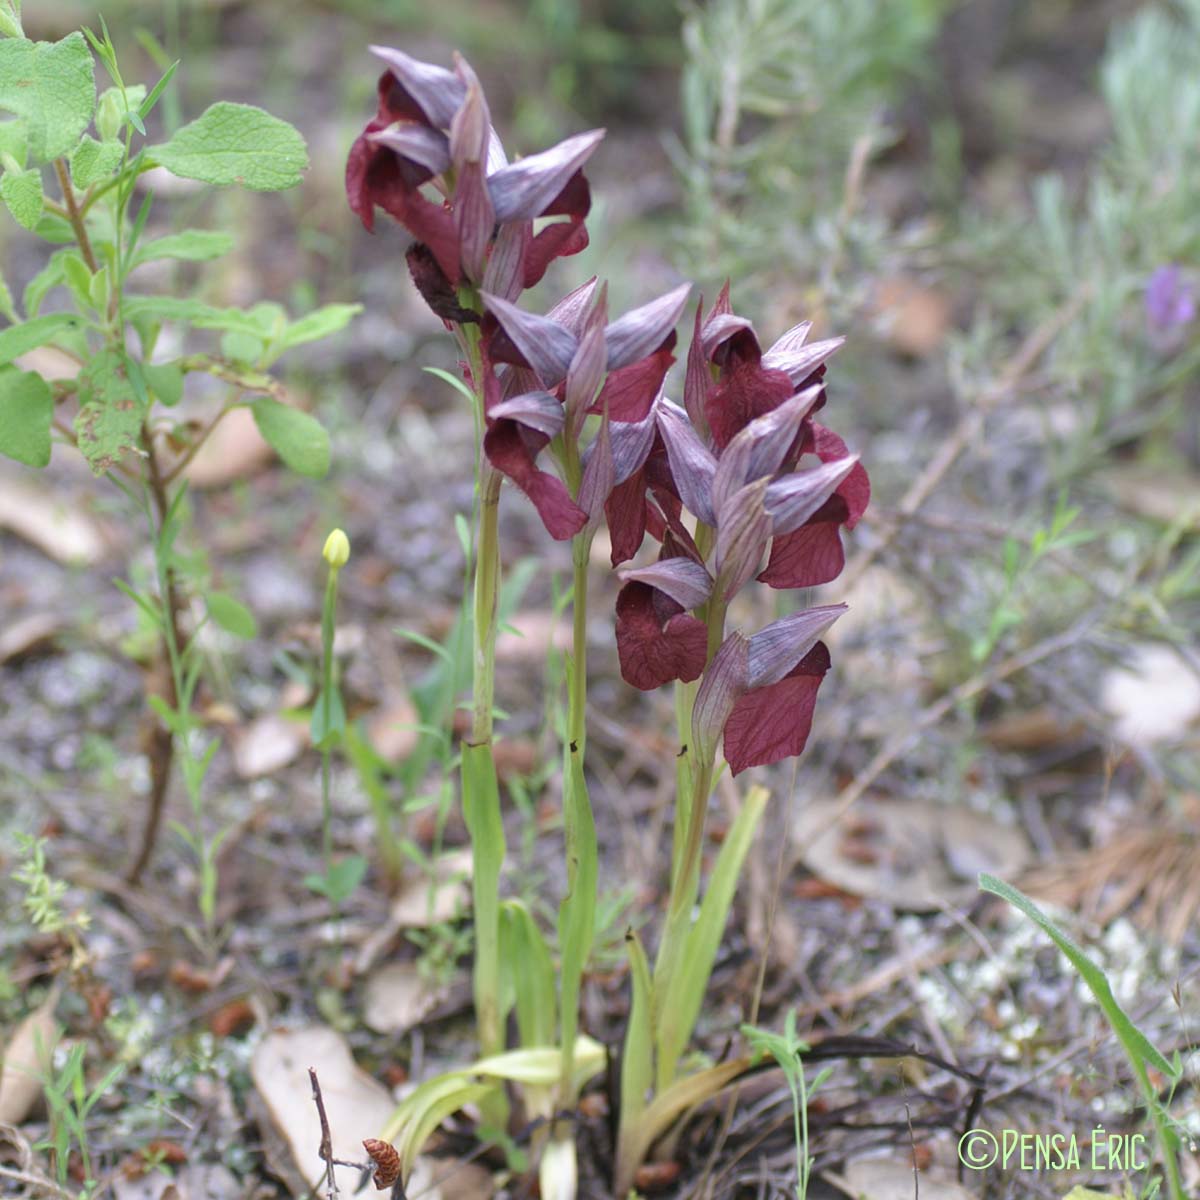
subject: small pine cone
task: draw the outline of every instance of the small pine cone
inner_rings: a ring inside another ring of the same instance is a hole
[[[362,1144],[367,1154],[377,1167],[373,1178],[377,1190],[384,1190],[392,1187],[398,1179],[400,1172],[400,1156],[394,1146],[387,1142],[373,1138],[363,1139]]]

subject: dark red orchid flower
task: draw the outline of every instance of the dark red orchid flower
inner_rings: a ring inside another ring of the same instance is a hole
[[[652,448],[655,426],[652,406],[672,357],[676,325],[690,288],[687,284],[608,323],[605,290],[592,280],[567,296],[544,316],[527,312],[502,297],[482,292],[486,312],[481,342],[488,378],[484,450],[490,462],[528,495],[553,538],[568,539],[599,519],[612,491],[640,469]],[[536,466],[537,456],[559,433],[576,440],[588,413],[604,414],[600,433],[587,450],[578,497],[573,501],[561,478]]]
[[[590,191],[581,169],[604,135],[603,129],[576,135],[547,150],[510,164],[491,124],[487,103],[476,76],[465,60],[456,55],[454,71],[419,61],[395,49],[371,47],[388,66],[378,83],[378,112],[351,148],[346,167],[346,186],[350,204],[368,230],[373,228],[375,207],[382,208],[408,229],[418,243],[408,255],[414,281],[435,313],[454,323],[477,317],[457,304],[456,289],[464,280],[510,300],[539,281],[552,259],[580,252],[588,242],[584,220],[590,208]],[[562,218],[534,233],[533,223],[536,218]],[[424,194],[427,184],[443,197],[439,202]]]

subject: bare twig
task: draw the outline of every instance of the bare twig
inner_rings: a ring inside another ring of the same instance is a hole
[[[988,669],[979,672],[930,705],[883,745],[866,766],[839,795],[837,805],[826,826],[816,833],[817,837],[823,836],[892,764],[916,744],[924,732],[936,725],[955,708],[992,687],[999,682],[1021,672],[1036,663],[1063,651],[1078,643],[1099,617],[1092,611],[1070,628],[1042,640],[1023,652],[1010,656]]]
[[[330,1200],[338,1196],[338,1191],[335,1175],[331,1131],[316,1070],[310,1067],[308,1073],[312,1089],[313,1099],[317,1109],[321,1130],[321,1139],[318,1153],[326,1167],[327,1194]]]
[[[1012,394],[1061,332],[1076,318],[1088,296],[1084,288],[1045,322],[1032,331],[998,377],[961,416],[957,424],[921,473],[908,489],[897,508],[895,517],[883,524],[878,541],[859,552],[848,564],[838,583],[844,589],[851,588],[875,560],[892,545],[906,521],[921,508],[963,452],[981,432],[987,416],[998,403]]]

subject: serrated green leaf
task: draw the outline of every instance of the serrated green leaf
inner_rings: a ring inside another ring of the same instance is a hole
[[[80,373],[78,382],[80,405],[75,424],[79,448],[96,474],[102,474],[113,466],[127,450],[139,448],[141,427],[146,412],[129,377],[124,357],[117,350],[106,350],[95,356]]]
[[[8,364],[21,355],[51,341],[59,334],[78,327],[80,319],[70,314],[58,313],[34,318],[25,322],[10,326],[0,332],[0,365]]]
[[[91,303],[92,272],[78,252],[70,251],[63,256],[62,262],[63,278],[80,309],[86,310]]]
[[[70,159],[71,179],[78,188],[86,188],[97,182],[108,179],[119,167],[123,157],[123,145],[117,141],[97,141],[86,134],[72,153]]]
[[[173,363],[143,365],[142,372],[146,383],[156,399],[165,406],[172,407],[179,403],[183,396],[184,374],[181,368]]]
[[[252,402],[251,408],[260,433],[289,468],[306,477],[322,478],[327,474],[330,464],[330,446],[328,434],[316,419],[308,414],[266,396]]]
[[[17,172],[6,171],[0,181],[0,195],[9,211],[18,224],[31,231],[36,229],[42,215],[44,202],[41,173],[36,167]]]
[[[256,620],[249,608],[232,596],[223,592],[209,592],[206,597],[206,607],[209,615],[216,625],[225,631],[237,637],[247,640],[255,638],[258,632]]]
[[[287,189],[297,184],[308,165],[308,157],[303,138],[294,127],[257,107],[220,101],[207,109],[198,119],[180,128],[167,143],[151,147],[149,155],[174,175],[220,186],[235,184],[254,190],[270,191]]]
[[[34,372],[22,372],[10,367],[0,368],[0,453],[33,467],[44,467],[49,463],[51,454],[51,429],[54,405],[51,390],[41,376]]]
[[[330,304],[314,311],[288,325],[278,345],[280,351],[329,336],[343,329],[362,309],[362,304]]]
[[[70,152],[91,121],[96,101],[92,55],[82,34],[75,32],[56,43],[10,40],[0,41],[0,107],[25,121],[28,150],[35,163],[44,163]]]
[[[229,234],[213,231],[187,230],[180,233],[161,237],[142,244],[132,257],[131,268],[147,262],[168,259],[199,262],[215,259],[229,252],[234,247],[234,238]]]

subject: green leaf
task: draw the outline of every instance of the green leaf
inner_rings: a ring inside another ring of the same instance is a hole
[[[157,400],[165,406],[172,407],[178,404],[182,398],[184,385],[184,374],[181,368],[173,363],[143,365],[142,370],[146,383]]]
[[[497,774],[490,741],[479,744],[464,744],[462,750],[462,811],[471,841],[473,860],[472,894],[476,936],[476,953],[473,983],[475,1008],[481,1028],[498,1028],[499,934],[498,883],[506,852]]]
[[[15,325],[20,321],[15,308],[14,299],[6,281],[0,275],[0,314]]]
[[[278,346],[279,351],[326,337],[343,329],[362,309],[362,304],[329,304],[289,324]]]
[[[22,372],[10,367],[0,368],[0,453],[30,466],[44,467],[49,463],[51,454],[51,429],[54,405],[51,390],[41,376],[34,372]]]
[[[79,318],[69,314],[57,313],[32,319],[6,328],[0,332],[0,365],[11,363],[17,357],[51,341],[59,334],[79,326]]]
[[[994,876],[984,873],[979,876],[979,889],[1000,897],[1019,910],[1041,928],[1064,954],[1092,992],[1129,1057],[1136,1063],[1149,1064],[1169,1079],[1177,1079],[1177,1071],[1131,1020],[1117,1001],[1101,968],[1029,898],[1017,889]]]
[[[0,108],[13,113],[26,125],[29,154],[36,163],[45,163],[70,152],[91,121],[96,101],[92,56],[82,33],[76,31],[57,43],[12,40],[0,41]]]
[[[658,1012],[660,1069],[664,1060],[673,1065],[678,1062],[695,1026],[722,938],[742,866],[766,806],[768,795],[765,789],[756,786],[749,791],[720,850],[694,926],[689,932],[678,969],[670,978]]]
[[[238,184],[252,190],[270,191],[287,189],[297,184],[308,165],[308,157],[303,138],[294,127],[257,107],[220,101],[208,109],[196,120],[180,128],[167,143],[149,148],[150,156],[174,175],[216,185]]]
[[[595,824],[582,763],[581,747],[573,743],[565,747],[563,813],[568,891],[559,908],[558,925],[561,956],[561,1043],[567,1051],[563,1064],[565,1080],[570,1077],[572,1067],[570,1052],[574,1045],[582,977],[591,953],[594,937],[598,866],[598,851]],[[571,1103],[576,1098],[567,1096],[564,1102]]]
[[[267,397],[263,397],[254,401],[251,406],[255,421],[261,434],[288,466],[299,474],[311,478],[322,478],[327,474],[330,464],[330,447],[328,434],[316,419],[308,414]]]
[[[206,597],[206,606],[209,615],[216,625],[225,631],[240,638],[248,640],[255,638],[258,632],[255,618],[249,609],[234,597],[224,592],[209,592]]]
[[[62,217],[49,213],[45,213],[34,231],[39,238],[52,244],[63,245],[75,244],[75,235],[69,221]]]
[[[328,721],[325,712],[325,692],[323,688],[319,691],[313,706],[310,722],[310,736],[313,746],[318,749],[328,749],[344,734],[346,727],[346,715],[340,690],[336,684],[331,688]]]
[[[0,181],[0,196],[14,219],[27,230],[35,230],[43,213],[43,189],[40,169],[35,168],[16,172],[6,171]]]
[[[511,986],[516,1006],[520,1044],[524,1047],[544,1046],[554,1043],[556,1011],[554,970],[548,947],[528,908],[520,900],[506,900],[501,908],[501,968]]]
[[[350,855],[330,865],[325,875],[308,874],[303,881],[309,889],[326,897],[332,904],[337,905],[349,898],[357,888],[365,876],[368,866],[367,860],[359,855]]]
[[[102,474],[113,466],[127,450],[138,449],[145,409],[129,376],[124,356],[117,350],[106,350],[95,356],[80,373],[78,383],[80,406],[75,422],[79,448],[96,474]]]
[[[212,260],[229,252],[234,247],[234,238],[227,233],[212,231],[188,230],[183,232],[158,238],[142,244],[132,257],[131,268],[147,262],[169,259],[195,262]]]
[[[123,145],[118,141],[97,141],[86,134],[70,156],[71,178],[76,187],[85,188],[109,178],[121,164],[124,152]]]
[[[645,1108],[647,1094],[653,1082],[653,991],[650,970],[646,954],[636,933],[629,929],[625,938],[629,958],[632,998],[621,1061],[621,1107],[618,1146],[628,1141],[631,1130]]]

